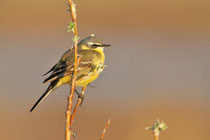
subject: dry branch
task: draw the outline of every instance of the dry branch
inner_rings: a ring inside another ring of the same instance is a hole
[[[73,38],[74,44],[74,69],[71,80],[70,93],[68,96],[68,102],[66,111],[65,116],[66,114],[66,123],[65,136],[65,140],[70,140],[72,135],[72,124],[76,115],[78,108],[81,104],[83,100],[83,98],[79,97],[72,113],[73,99],[76,86],[76,70],[78,65],[79,65],[81,57],[78,58],[77,50],[78,38],[78,33],[76,21],[76,10],[75,5],[72,0],[68,0],[69,3],[66,5],[68,5],[70,9],[67,11],[70,11],[72,20],[69,25],[68,28],[69,28],[68,31],[72,31],[74,34]],[[110,123],[110,117],[106,125],[100,138],[100,140],[103,140],[105,134],[108,127]],[[81,96],[84,96],[84,91],[85,93],[86,86],[84,86],[82,90]]]
[[[76,87],[76,76],[77,60],[77,50],[78,38],[78,34],[76,20],[76,11],[75,4],[70,0],[69,0],[69,4],[71,16],[72,20],[74,24],[74,33],[73,31],[74,35],[73,39],[74,41],[74,48],[75,52],[73,53],[75,53],[74,58],[74,70],[71,80],[72,78],[70,89],[70,94],[68,96],[68,103],[65,115],[66,115],[66,123],[65,136],[65,140],[70,140],[71,138],[72,133],[71,130],[71,124],[70,122],[72,114],[71,113],[72,109],[73,101],[74,92]]]
[[[83,99],[79,97],[77,101],[77,103],[75,107],[72,115],[70,119],[70,124],[71,126],[76,115],[78,108],[81,104]],[[81,96],[84,96],[84,93],[87,86],[84,86],[81,93]]]
[[[100,140],[103,140],[105,134],[107,129],[111,122],[110,118],[109,118],[107,123],[100,138]]]

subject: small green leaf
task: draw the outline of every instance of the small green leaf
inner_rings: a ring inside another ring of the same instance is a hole
[[[147,127],[144,129],[149,130],[150,130],[154,132],[155,134],[159,135],[160,132],[164,131],[168,128],[165,122],[161,121],[163,122],[161,122],[157,119],[155,123],[154,123],[152,127]]]
[[[78,43],[79,37],[77,36],[73,36],[73,41],[76,43]]]
[[[69,22],[69,24],[67,28],[67,32],[71,32],[75,33],[75,24],[73,22]]]

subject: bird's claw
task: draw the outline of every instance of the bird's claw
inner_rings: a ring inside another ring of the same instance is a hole
[[[77,94],[79,99],[81,99],[80,107],[81,105],[82,107],[82,104],[84,100],[85,97],[84,94],[79,93],[76,89],[75,91]]]
[[[82,106],[85,96],[82,94],[81,94],[77,97],[81,99],[80,107],[81,106]]]

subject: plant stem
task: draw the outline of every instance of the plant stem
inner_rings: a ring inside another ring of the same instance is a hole
[[[71,126],[76,115],[78,108],[81,104],[83,99],[79,97],[77,103],[75,107],[72,115],[70,119],[70,126]],[[82,89],[81,96],[84,96],[84,93],[87,86],[84,86]]]
[[[159,140],[159,133],[157,134],[158,133],[153,133],[154,139],[155,140]]]
[[[65,116],[66,114],[66,123],[65,136],[65,140],[70,140],[71,138],[72,133],[71,131],[71,127],[72,123],[70,123],[71,117],[72,117],[71,110],[72,112],[73,99],[74,93],[76,86],[76,76],[77,60],[77,50],[78,38],[78,34],[76,20],[76,11],[75,4],[71,1],[73,0],[69,0],[70,11],[72,20],[74,24],[74,38],[77,38],[75,39],[74,40],[74,51],[75,49],[74,56],[74,71],[71,79],[70,94],[68,96],[68,102],[66,111]]]
[[[100,138],[100,140],[103,140],[104,136],[106,132],[106,130],[110,124],[111,122],[110,118],[109,118],[107,123]]]

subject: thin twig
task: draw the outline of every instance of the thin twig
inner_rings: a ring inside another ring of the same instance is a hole
[[[159,133],[153,133],[154,140],[159,140]]]
[[[109,118],[107,123],[100,138],[100,140],[103,140],[104,136],[106,132],[106,130],[110,124],[111,122],[110,118]]]
[[[78,97],[77,103],[75,107],[72,115],[70,119],[70,124],[71,126],[76,115],[78,108],[81,104],[83,99],[80,97]],[[81,93],[81,96],[84,96],[84,93],[87,86],[84,86]]]
[[[71,123],[70,123],[72,107],[73,103],[73,99],[74,93],[76,86],[76,76],[77,60],[77,50],[78,38],[78,34],[76,20],[76,11],[75,4],[71,1],[73,0],[69,0],[70,11],[72,20],[74,24],[74,51],[75,49],[74,56],[74,70],[71,80],[72,78],[71,82],[70,95],[68,95],[68,103],[65,115],[66,115],[66,123],[65,136],[65,140],[70,140],[71,138]]]

